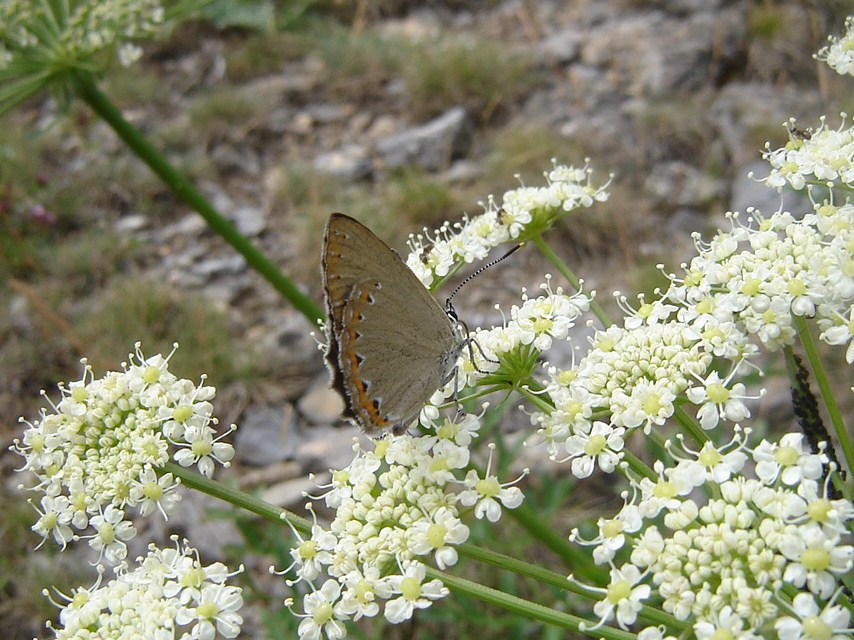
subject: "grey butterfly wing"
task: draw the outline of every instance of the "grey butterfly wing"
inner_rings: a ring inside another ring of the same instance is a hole
[[[347,405],[346,416],[356,420],[368,431],[389,427],[398,428],[414,416],[452,370],[459,351],[453,325],[436,300],[394,251],[357,221],[341,214],[333,214],[328,222],[324,239],[323,267],[328,329],[327,361],[333,375],[333,386],[341,391]]]

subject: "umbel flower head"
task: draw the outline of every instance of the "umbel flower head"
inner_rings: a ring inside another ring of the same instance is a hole
[[[579,168],[555,163],[553,169],[545,174],[547,185],[538,187],[521,187],[505,192],[501,207],[490,197],[483,213],[454,225],[447,223],[431,233],[427,232],[411,237],[409,243],[411,251],[406,263],[426,286],[430,287],[463,264],[484,259],[492,248],[508,242],[522,242],[547,230],[559,219],[577,209],[590,206],[595,202],[602,202],[608,198],[607,185],[599,186],[592,185],[592,169],[586,165]]]
[[[292,571],[298,576],[288,584],[304,584],[309,591],[303,598],[299,631],[300,638],[341,638],[347,633],[342,621],[383,614],[389,622],[400,623],[449,593],[439,580],[426,580],[426,564],[431,562],[441,569],[457,564],[458,556],[455,546],[467,541],[470,528],[461,521],[466,511],[495,523],[504,508],[516,508],[522,501],[522,492],[512,483],[499,483],[489,464],[484,472],[464,471],[469,462],[469,445],[479,426],[479,417],[467,414],[454,421],[437,418],[428,434],[419,438],[407,435],[376,441],[372,451],[354,443],[354,459],[348,467],[334,472],[325,493],[318,498],[336,513],[328,528],[315,523],[307,540],[296,534],[300,543],[291,550],[293,564],[281,573]]]
[[[747,432],[738,431],[732,441],[721,448],[706,444],[700,451],[668,447],[673,459],[655,464],[656,478],[630,478],[631,490],[624,493],[625,505],[614,517],[600,520],[596,538],[584,541],[576,529],[573,539],[594,547],[593,556],[597,563],[611,565],[611,581],[595,609],[601,624],[614,620],[623,628],[634,623],[641,605],[648,602],[692,626],[697,638],[731,637],[746,638],[768,637],[775,627],[780,637],[829,638],[841,621],[835,602],[842,579],[854,568],[854,549],[850,528],[854,518],[854,508],[848,500],[832,498],[822,474],[828,470],[826,455],[810,451],[801,434],[788,434],[777,442],[764,440],[753,449],[746,446]],[[787,635],[796,624],[814,624],[814,630],[825,629],[829,634]],[[820,610],[833,610],[827,621],[806,619]],[[791,608],[786,604],[797,590],[803,591]]]
[[[93,640],[109,638],[135,640],[144,638],[158,640],[236,638],[244,620],[238,612],[243,603],[242,588],[226,584],[227,579],[243,571],[243,567],[230,574],[222,562],[203,566],[196,551],[185,542],[179,545],[175,536],[175,548],[160,549],[151,544],[147,556],[138,558],[134,569],[123,566],[117,569],[114,579],[102,585],[103,572],[92,587],[75,589],[70,596],[60,594],[66,603],[56,605],[62,609],[59,615],[60,626],[53,628],[56,640]]]
[[[34,475],[36,482],[29,488],[41,495],[35,506],[40,518],[32,528],[46,540],[51,538],[64,547],[70,541],[83,537],[110,565],[123,561],[127,550],[125,542],[136,534],[129,518],[132,510],[145,517],[157,510],[166,517],[180,498],[173,474],[156,472],[170,459],[185,467],[195,464],[202,475],[211,476],[215,463],[227,465],[234,454],[232,446],[215,438],[216,421],[212,416],[214,388],[176,377],[168,369],[169,357],[157,355],[146,358],[138,345],[121,372],[109,372],[97,380],[86,361],[81,379],[59,387],[62,399],[49,412],[43,409],[40,418],[28,424],[21,440],[16,440],[11,449],[26,458],[21,471]]]
[[[164,9],[160,0],[66,0],[59,2],[32,0],[4,0],[0,5],[0,81],[7,83],[0,101],[0,113],[56,80],[62,81],[68,72],[78,70],[90,72],[103,70],[114,56],[124,66],[129,66],[139,59],[142,52],[137,42],[154,34],[164,22]]]

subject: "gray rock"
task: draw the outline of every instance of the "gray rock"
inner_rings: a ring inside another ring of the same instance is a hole
[[[713,178],[695,167],[680,161],[674,161],[655,165],[645,181],[645,190],[652,194],[662,201],[673,206],[695,206],[702,205],[722,196],[725,188],[723,181]]]
[[[181,536],[188,538],[204,557],[212,559],[221,559],[225,557],[226,546],[243,544],[243,539],[232,519],[214,515],[216,511],[220,511],[226,506],[224,502],[195,490],[180,488],[182,500],[165,523],[161,517],[149,518],[145,521],[151,524],[147,531],[132,541],[140,546],[129,548],[129,558],[145,553],[145,547],[150,540],[156,540],[162,547],[171,533],[177,533]]]
[[[317,379],[302,396],[297,403],[297,409],[309,424],[320,425],[329,425],[337,422],[344,408],[343,400],[338,393],[329,387],[328,378],[325,371],[322,376]]]
[[[737,172],[732,185],[732,192],[729,207],[731,211],[743,212],[749,207],[753,207],[766,214],[774,212],[781,207],[799,217],[813,209],[810,201],[805,195],[788,190],[778,192],[757,181],[770,173],[770,166],[765,161],[757,160],[740,168]]]
[[[369,176],[372,168],[367,152],[361,145],[353,144],[347,144],[333,151],[321,154],[316,157],[313,164],[316,171],[337,177],[346,180],[358,180]]]
[[[240,205],[230,212],[229,217],[243,236],[254,237],[261,233],[266,227],[266,217],[265,213],[261,208],[249,205]]]
[[[228,275],[240,273],[244,271],[246,267],[246,262],[244,257],[239,254],[231,254],[225,256],[208,258],[195,263],[192,267],[193,274],[203,277],[210,278],[216,276]]]
[[[552,63],[565,64],[570,62],[578,56],[581,42],[583,37],[579,29],[573,27],[569,27],[556,32],[550,35],[537,46],[539,55],[538,57]]]
[[[379,155],[385,170],[407,165],[415,165],[429,171],[434,171],[448,166],[453,158],[463,152],[469,141],[469,129],[467,112],[463,107],[457,106],[421,126],[413,127],[377,140],[374,148]]]
[[[302,440],[298,445],[294,455],[295,459],[303,462],[305,471],[318,473],[332,469],[341,469],[347,466],[353,460],[353,438],[359,436],[360,432],[357,427],[347,425],[342,427],[316,426],[303,429],[301,433]]]
[[[318,484],[327,484],[332,476],[326,471],[313,478],[309,477],[301,477],[275,484],[262,492],[261,498],[265,501],[279,507],[292,509],[309,501],[305,494],[310,493],[316,494],[321,492],[318,488]]]
[[[114,230],[120,233],[140,231],[149,225],[149,219],[143,214],[131,214],[119,218],[114,225]]]
[[[234,436],[235,450],[235,458],[242,463],[256,466],[267,465],[292,458],[295,447],[294,438],[295,412],[293,406],[289,404],[284,405],[252,407],[246,411]]]

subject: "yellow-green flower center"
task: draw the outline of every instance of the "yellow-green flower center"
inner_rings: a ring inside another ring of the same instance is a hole
[[[180,583],[184,587],[198,588],[206,578],[204,570],[199,567],[194,567],[194,568],[184,573],[181,577]]]
[[[112,524],[105,522],[98,527],[98,535],[102,542],[106,545],[112,543],[115,539],[115,530]]]
[[[802,620],[802,626],[805,637],[811,640],[829,640],[833,635],[833,629],[826,623],[816,616],[808,616]]]
[[[434,523],[427,528],[426,538],[429,545],[434,548],[439,548],[445,544],[445,537],[447,533],[447,530],[442,524]]]
[[[790,294],[794,296],[803,296],[807,291],[805,283],[799,278],[794,278],[788,282],[787,288]]]
[[[299,556],[304,560],[306,560],[314,558],[317,552],[317,545],[315,541],[311,540],[305,540],[299,547]]]
[[[734,640],[735,636],[729,629],[716,629],[710,637],[710,640]]]
[[[71,389],[71,398],[76,402],[82,402],[86,400],[88,396],[88,392],[85,387],[81,386],[76,386]]]
[[[832,504],[829,500],[821,498],[810,503],[807,508],[807,513],[810,519],[817,522],[826,522],[827,519],[832,508]]]
[[[676,487],[674,484],[668,481],[663,480],[657,483],[653,491],[653,495],[658,498],[672,498],[677,495]]]
[[[401,595],[408,600],[417,600],[421,595],[421,585],[419,581],[412,577],[406,577],[401,582],[400,587]]]
[[[830,565],[830,557],[827,551],[820,549],[806,549],[801,556],[801,564],[809,571],[825,571]]]
[[[601,453],[605,449],[607,442],[606,438],[603,434],[598,434],[590,437],[584,447],[584,453],[589,456],[595,456]]]
[[[312,612],[312,620],[319,626],[323,626],[332,619],[333,613],[333,607],[331,603],[327,602],[323,602]]]
[[[213,447],[212,443],[207,441],[202,440],[198,440],[192,443],[191,448],[192,453],[197,457],[203,457],[209,455],[212,451]]]
[[[476,484],[476,491],[480,494],[488,498],[492,498],[498,495],[500,491],[500,486],[497,480],[491,476],[478,481]]]
[[[607,592],[607,601],[613,605],[616,605],[631,594],[631,585],[627,580],[622,579],[609,586]]]
[[[379,458],[384,458],[385,455],[390,445],[390,442],[387,438],[382,440],[375,440],[375,455]]]
[[[192,416],[192,408],[186,404],[181,406],[177,407],[173,410],[173,419],[177,422],[181,423],[185,422],[188,418]]]
[[[151,481],[143,484],[143,494],[146,499],[150,500],[157,501],[161,498],[163,494],[163,490],[161,486],[155,481]]]
[[[441,427],[437,430],[437,436],[442,439],[452,440],[454,437],[458,431],[458,427],[453,423],[446,420]]]
[[[644,413],[651,416],[657,416],[661,410],[663,406],[658,396],[650,396],[644,401],[643,405]]]
[[[149,365],[143,373],[142,378],[144,382],[148,384],[152,384],[158,380],[161,372],[159,368],[153,365]]]
[[[714,447],[704,446],[698,457],[698,461],[707,468],[711,468],[719,464],[723,459],[721,455]]]
[[[622,521],[614,519],[608,519],[603,525],[601,529],[604,537],[611,538],[616,536],[622,533],[624,528],[624,524]]]
[[[730,392],[722,383],[712,383],[706,388],[707,395],[710,401],[716,404],[721,404],[727,402],[730,398]]]
[[[762,281],[756,278],[747,278],[742,285],[741,292],[747,295],[751,296],[755,295],[759,293]]]
[[[797,463],[799,456],[798,452],[794,447],[788,446],[781,446],[776,451],[774,455],[775,461],[782,466],[790,466]]]
[[[374,600],[373,593],[374,595],[373,587],[371,582],[363,578],[359,582],[356,586],[355,590],[358,601],[362,604],[373,601]]]
[[[212,620],[219,614],[219,608],[216,603],[211,602],[207,602],[199,605],[196,609],[196,613],[198,618],[203,619]]]

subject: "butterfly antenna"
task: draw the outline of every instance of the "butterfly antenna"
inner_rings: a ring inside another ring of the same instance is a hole
[[[486,270],[492,267],[506,259],[522,247],[526,243],[522,242],[514,246],[500,257],[495,259],[480,267],[468,276],[461,282],[457,286],[446,300],[445,311],[453,320],[458,321],[458,317],[452,303],[453,297],[467,284],[477,276]]]

